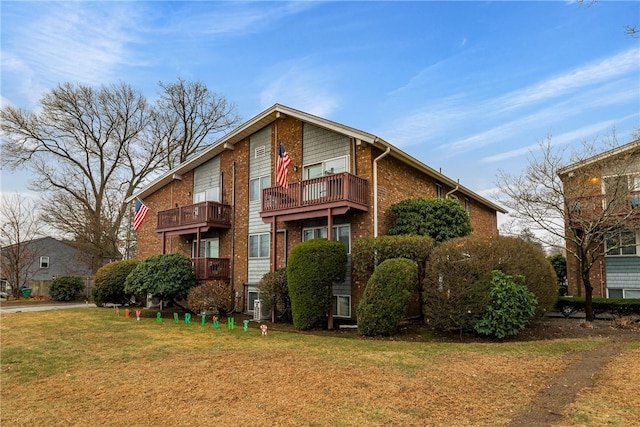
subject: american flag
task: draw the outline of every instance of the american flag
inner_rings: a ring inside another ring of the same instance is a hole
[[[133,226],[134,230],[137,231],[146,217],[149,211],[148,207],[138,199],[136,197],[135,204],[135,210]]]
[[[291,160],[288,155],[282,142],[279,142],[278,153],[278,159],[276,173],[276,180],[278,184],[284,188],[288,188],[288,184],[287,180],[288,176],[288,168],[291,164]]]

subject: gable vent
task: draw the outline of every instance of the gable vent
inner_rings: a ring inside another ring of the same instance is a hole
[[[266,147],[264,146],[260,146],[255,149],[255,158],[258,158],[264,156],[266,152]]]

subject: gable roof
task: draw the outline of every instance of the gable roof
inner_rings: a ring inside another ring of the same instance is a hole
[[[283,116],[290,116],[312,125],[354,138],[363,142],[370,144],[383,151],[389,149],[391,156],[453,188],[457,188],[457,192],[467,195],[479,202],[501,213],[508,213],[505,209],[479,195],[411,156],[379,137],[375,135],[329,120],[279,104],[274,105],[245,122],[212,144],[197,155],[164,174],[128,198],[125,202],[130,202],[138,198],[142,199],[170,183],[174,179],[188,172],[210,160],[225,150],[233,149],[234,145]]]
[[[636,140],[615,148],[606,151],[586,159],[584,159],[570,165],[564,167],[558,170],[558,175],[562,176],[579,169],[596,163],[612,157],[625,154],[634,150],[640,150],[640,139],[636,139]]]

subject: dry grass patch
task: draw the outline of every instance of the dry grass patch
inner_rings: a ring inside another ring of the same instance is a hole
[[[543,389],[550,378],[569,365],[571,352],[580,352],[598,345],[598,340],[553,340],[548,342],[474,343],[412,342],[362,339],[328,332],[317,335],[270,331],[264,339],[255,325],[245,334],[239,326],[232,332],[222,327],[176,324],[165,319],[161,325],[150,319],[125,319],[104,308],[0,315],[1,373],[1,425],[24,426],[42,425],[111,426],[203,425],[231,423],[267,426],[380,425],[427,426],[433,425],[480,426],[505,425]]]
[[[638,360],[640,360],[640,344],[636,343],[604,367],[594,378],[593,386],[583,390],[578,396],[577,400],[567,408],[562,426],[587,426],[591,427],[606,426],[626,426],[631,427],[640,425],[640,369],[638,369]]]

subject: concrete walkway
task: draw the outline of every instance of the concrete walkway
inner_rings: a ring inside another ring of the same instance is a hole
[[[60,302],[51,302],[49,303],[39,303],[35,304],[27,303],[13,304],[9,305],[5,304],[0,304],[0,314],[41,311],[65,309],[78,308],[85,308],[96,307],[96,305],[91,303],[69,302],[70,303]]]

